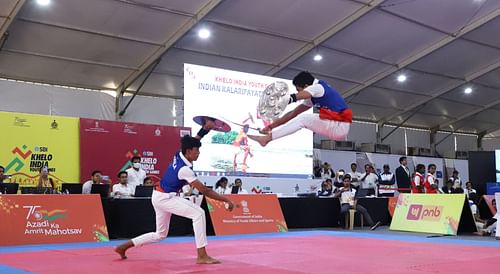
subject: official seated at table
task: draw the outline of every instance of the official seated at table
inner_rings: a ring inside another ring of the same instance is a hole
[[[151,177],[148,176],[144,178],[143,183],[142,185],[145,186],[153,186],[153,182]]]
[[[225,194],[227,189],[228,189],[228,179],[226,177],[222,177],[216,182],[215,187],[215,192],[219,194]]]
[[[113,185],[111,196],[117,198],[121,198],[132,197],[134,194],[134,186],[130,185],[128,182],[128,173],[125,171],[121,171],[118,173],[119,183]]]
[[[226,189],[225,194],[248,194],[248,191],[242,188],[242,181],[240,178],[236,178],[232,187]]]
[[[344,186],[338,189],[334,196],[340,199],[341,206],[340,215],[343,216],[348,213],[349,209],[354,209],[362,215],[366,223],[371,226],[372,230],[376,229],[380,224],[380,222],[375,223],[366,209],[362,206],[357,204],[357,202],[355,199],[356,190],[351,187],[351,177],[348,173],[343,179]]]
[[[86,181],[83,185],[82,188],[82,194],[90,194],[91,192],[92,184],[102,184],[102,172],[98,170],[94,170],[91,174],[91,180]]]
[[[53,179],[49,177],[49,170],[47,166],[44,166],[39,169],[39,179],[38,181],[37,188],[42,189],[46,189],[53,190],[55,186]]]
[[[4,174],[5,170],[6,169],[2,166],[0,166],[0,183],[3,183],[5,179],[6,180],[8,177],[8,176]]]
[[[327,197],[332,195],[333,189],[332,180],[330,179],[326,179],[328,180],[323,181],[321,185],[321,189],[318,192],[318,196],[323,197]]]

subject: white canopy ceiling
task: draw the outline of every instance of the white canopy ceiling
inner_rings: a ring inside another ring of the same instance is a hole
[[[500,71],[500,0],[225,0],[51,0],[50,6],[40,6],[33,0],[0,0],[0,34],[8,34],[0,53],[0,77],[97,89],[135,90],[157,59],[161,60],[138,94],[183,98],[183,63],[192,63],[292,79],[300,70],[307,70],[328,81],[346,97],[358,120],[439,130],[500,135]],[[201,26],[211,30],[211,39],[200,40],[196,33]],[[396,79],[403,72],[407,77],[407,82],[399,83]],[[312,59],[317,53],[324,57],[318,62]],[[471,94],[464,94],[465,87],[473,88]]]

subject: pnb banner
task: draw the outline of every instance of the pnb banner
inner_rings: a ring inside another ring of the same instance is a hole
[[[81,242],[92,242],[109,241],[101,203],[99,195],[0,195],[0,220],[2,220],[2,225],[0,225],[0,246],[11,245],[39,244],[54,243]]]
[[[5,167],[5,174],[12,175],[10,182],[18,183],[22,186],[33,185],[38,184],[38,180],[39,168],[43,166],[49,166],[49,177],[53,179],[54,183],[58,186],[63,182],[78,182],[79,178],[79,149],[78,118],[70,118],[66,117],[0,112],[0,121],[1,135],[2,142],[0,142],[0,164]]]
[[[93,170],[100,170],[113,181],[117,181],[116,175],[119,171],[127,169],[132,166],[130,160],[134,155],[141,156],[141,164],[148,176],[152,177],[154,182],[158,182],[169,164],[171,162],[176,151],[180,150],[180,140],[183,135],[189,135],[191,132],[189,128],[141,124],[90,119],[80,119],[81,179],[82,182],[90,179]]]
[[[224,202],[219,201],[207,198],[207,205],[216,235],[242,234],[257,233],[280,232],[286,232],[288,229],[278,200],[276,195],[248,195],[238,194],[236,195],[227,195],[230,200],[236,205],[233,211],[227,211]]]
[[[422,232],[451,235],[456,236],[465,199],[465,194],[400,194],[398,200],[390,228],[392,230],[396,230],[418,232]]]

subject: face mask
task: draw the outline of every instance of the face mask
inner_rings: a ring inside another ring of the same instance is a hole
[[[136,169],[139,169],[141,166],[141,164],[139,163],[133,163],[133,167]]]

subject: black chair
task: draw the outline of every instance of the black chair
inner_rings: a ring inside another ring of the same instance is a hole
[[[17,194],[19,188],[19,184],[17,183],[0,183],[0,192],[3,194]]]

